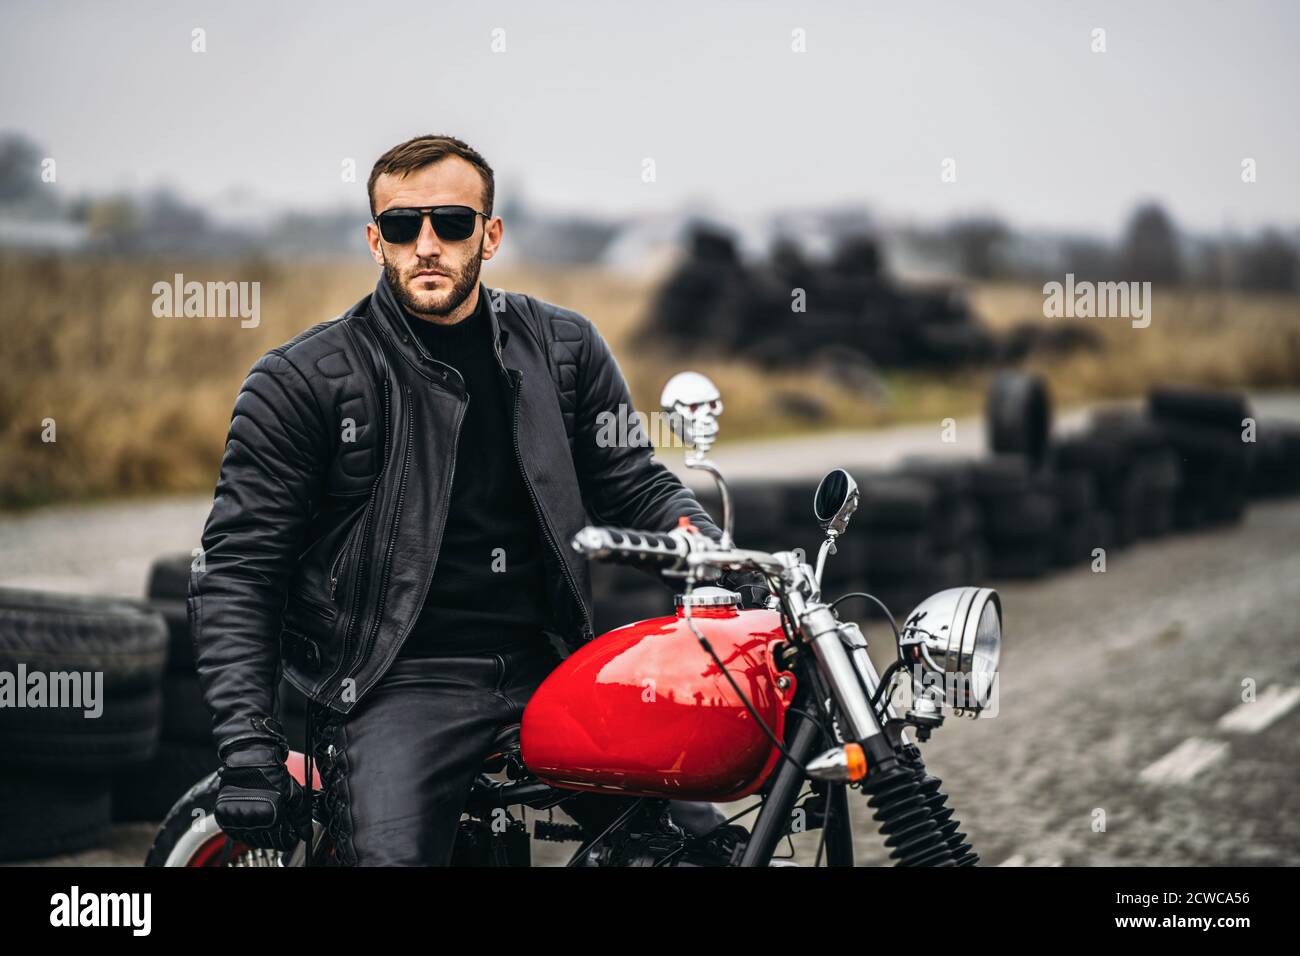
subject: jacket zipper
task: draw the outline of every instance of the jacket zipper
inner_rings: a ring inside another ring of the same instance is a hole
[[[349,550],[364,522],[364,515],[363,521],[358,523],[351,531],[331,565],[329,573],[329,584],[328,591],[331,601],[335,600],[335,595],[338,582],[338,575],[342,561]],[[369,511],[369,502],[367,508],[367,516]]]
[[[523,371],[515,370],[516,375],[513,429],[514,446],[519,469],[529,493],[536,514],[545,536],[553,551],[572,595],[580,611],[584,628],[584,636],[593,636],[593,630],[584,604],[573,581],[563,555],[556,544],[534,488],[525,468],[519,442],[519,406],[522,390]]]
[[[387,472],[387,461],[380,475],[376,477],[364,518],[362,542],[363,552],[352,582],[350,601],[351,612],[345,632],[342,651],[337,665],[322,687],[330,687],[329,693],[323,695],[327,701],[332,698],[347,675],[339,676],[348,661],[353,634],[357,623],[358,609],[357,605],[361,581],[365,576],[365,554],[373,523],[374,506],[381,480]],[[384,435],[388,436],[391,420],[391,386],[389,380],[385,377],[384,386]],[[333,686],[336,677],[338,677],[338,686]]]
[[[401,518],[408,478],[413,436],[412,398],[409,386],[403,386],[407,409],[406,432],[402,470],[385,558],[378,600],[373,623],[357,658],[357,664],[350,669],[344,680],[356,673],[365,663],[380,629],[385,607],[396,541]],[[359,700],[364,693],[361,689],[357,695]]]
[[[466,393],[454,426],[451,446],[452,450],[449,473],[450,479],[447,484],[448,494],[446,505],[443,510],[441,528],[438,533],[445,528],[446,520],[450,510],[450,498],[454,480],[458,448],[458,440],[462,422],[471,397]],[[402,642],[396,642],[383,666],[379,668],[366,686],[358,689],[358,699],[366,693],[379,679],[387,669],[389,663],[398,652],[405,639],[405,635]],[[416,616],[420,614],[437,568],[439,555],[435,554],[433,565],[417,605]],[[394,524],[393,539],[395,543],[398,530]],[[359,663],[354,672],[364,664]]]

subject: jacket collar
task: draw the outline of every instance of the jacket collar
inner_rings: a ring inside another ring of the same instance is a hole
[[[407,324],[405,309],[401,306],[388,283],[386,275],[381,272],[372,298],[373,310],[396,347],[408,363],[430,378],[450,384],[456,382],[463,392],[463,381],[457,371],[450,366],[429,356]],[[486,312],[491,331],[499,359],[511,333],[504,328],[494,304],[493,290],[480,281],[478,287],[479,301]],[[500,299],[509,310],[508,299],[504,295]]]

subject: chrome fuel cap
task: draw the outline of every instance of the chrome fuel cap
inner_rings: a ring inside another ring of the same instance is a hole
[[[740,595],[736,592],[716,586],[706,586],[694,589],[690,594],[677,594],[674,600],[677,607],[687,606],[696,607],[714,607],[737,606],[740,602]]]

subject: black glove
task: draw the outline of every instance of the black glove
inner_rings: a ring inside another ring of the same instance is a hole
[[[764,574],[757,571],[742,571],[730,570],[723,573],[718,581],[717,586],[740,593],[740,608],[764,608],[771,593]]]
[[[216,803],[214,815],[223,832],[233,840],[249,846],[284,851],[292,849],[300,839],[300,833],[305,817],[306,792],[287,771],[285,764],[289,748],[275,721],[265,718],[259,725],[265,734],[251,734],[226,742],[219,750],[223,763],[220,773],[221,784]]]

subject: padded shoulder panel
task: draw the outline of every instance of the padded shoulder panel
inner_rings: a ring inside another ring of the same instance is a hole
[[[332,437],[333,456],[327,471],[327,489],[333,495],[367,494],[379,470],[382,453],[382,400],[355,337],[357,333],[346,326],[353,318],[346,315],[308,329],[277,350],[300,373],[310,386],[323,419],[323,426]]]
[[[526,299],[535,320],[541,325],[539,332],[549,356],[571,455],[575,445],[575,429],[580,371],[586,358],[588,338],[592,328],[590,320],[576,312],[531,296],[519,294],[519,298]]]

